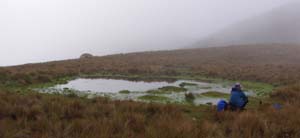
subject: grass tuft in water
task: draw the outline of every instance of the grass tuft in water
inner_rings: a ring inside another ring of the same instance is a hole
[[[185,99],[187,103],[194,104],[194,101],[196,97],[195,96],[193,93],[186,93],[185,95]]]
[[[173,92],[169,91],[164,91],[156,89],[157,90],[149,90],[145,93],[154,94],[170,94]]]
[[[186,92],[187,90],[188,89],[184,88],[173,86],[166,86],[158,89],[152,90],[147,91],[147,93],[154,94],[171,94],[173,92]]]
[[[173,86],[164,86],[166,87],[159,88],[159,90],[167,92],[183,92],[188,91],[186,90],[188,89],[179,87]]]
[[[211,91],[210,92],[206,92],[201,94],[201,96],[211,97],[214,98],[229,98],[230,96],[230,94],[223,93],[219,92]]]
[[[183,88],[183,87],[190,86],[199,86],[197,84],[193,83],[184,82],[179,85],[179,86]]]
[[[138,99],[143,100],[149,101],[153,101],[166,102],[172,100],[170,98],[163,96],[149,95],[143,95],[145,96],[138,97]]]
[[[128,90],[122,90],[118,92],[121,94],[129,94],[131,92]]]

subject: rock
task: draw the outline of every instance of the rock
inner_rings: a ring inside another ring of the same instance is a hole
[[[85,53],[81,55],[80,58],[81,59],[85,59],[95,57],[93,55],[88,53]]]

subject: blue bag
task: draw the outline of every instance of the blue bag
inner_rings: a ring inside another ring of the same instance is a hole
[[[217,111],[220,112],[225,111],[227,109],[228,103],[224,100],[220,100],[217,105]]]

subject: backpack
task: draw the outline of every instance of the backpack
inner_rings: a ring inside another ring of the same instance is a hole
[[[228,103],[224,100],[220,100],[217,105],[217,111],[220,112],[225,111],[227,109]]]

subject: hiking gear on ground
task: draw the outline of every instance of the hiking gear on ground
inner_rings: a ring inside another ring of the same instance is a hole
[[[273,103],[273,108],[277,110],[278,110],[282,109],[282,105],[278,103],[274,104]]]
[[[225,111],[227,109],[228,103],[224,100],[220,100],[217,105],[217,111],[220,112]]]

